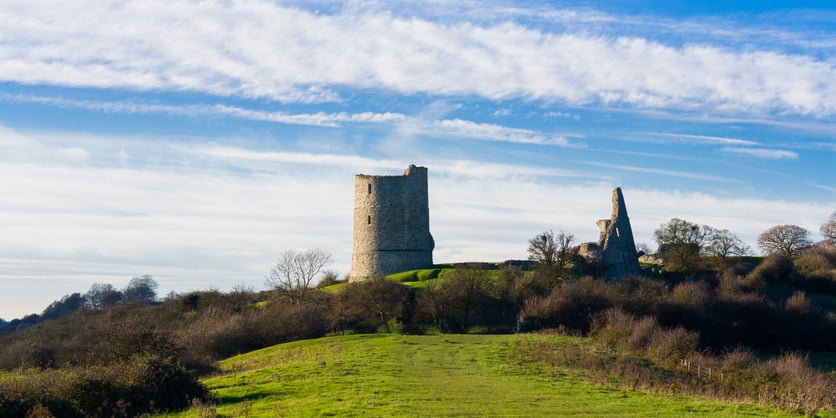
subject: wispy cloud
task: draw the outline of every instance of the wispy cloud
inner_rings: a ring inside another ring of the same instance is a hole
[[[490,123],[480,123],[459,119],[428,120],[421,116],[408,116],[401,113],[389,112],[382,113],[368,112],[353,113],[341,112],[292,113],[279,111],[266,111],[221,104],[209,105],[198,104],[170,105],[149,103],[100,101],[68,99],[58,97],[23,95],[0,95],[0,100],[21,103],[33,103],[66,108],[76,108],[104,112],[136,114],[150,114],[154,113],[191,116],[224,116],[249,120],[295,125],[338,127],[345,123],[398,124],[403,131],[413,134],[422,134],[450,138],[466,138],[476,140],[561,146],[566,147],[584,147],[579,143],[570,141],[569,137],[578,135],[558,134],[549,134],[527,129],[512,128]]]
[[[730,182],[734,182],[734,180],[718,176],[691,172],[671,170],[642,167],[617,164],[604,163],[591,161],[582,161],[583,164],[627,171],[655,174],[684,178],[713,181],[726,183]]]
[[[551,135],[527,129],[511,128],[489,123],[480,123],[459,119],[449,119],[437,121],[420,121],[405,126],[406,132],[449,137],[467,138],[477,140],[490,140],[525,144],[554,145],[565,147],[584,147],[584,144],[570,141],[566,135]]]
[[[577,120],[580,120],[580,115],[574,113],[566,112],[554,111],[550,111],[552,112],[546,112],[543,116],[550,117],[565,118]]]
[[[661,140],[673,141],[683,143],[712,144],[753,146],[761,144],[757,142],[749,140],[735,138],[701,135],[670,133],[648,132],[650,133],[638,133],[639,136],[647,136]]]
[[[761,148],[752,148],[730,147],[724,147],[719,150],[725,152],[734,153],[747,155],[759,158],[780,160],[781,159],[790,159],[794,160],[799,158],[798,153],[792,151]]]
[[[21,150],[20,155],[0,155],[0,193],[9,197],[0,208],[0,316],[8,318],[39,309],[63,295],[88,288],[94,281],[119,284],[138,274],[155,274],[165,293],[213,286],[224,289],[243,281],[259,289],[266,271],[283,248],[322,247],[336,254],[335,268],[344,274],[350,268],[353,174],[398,174],[411,162],[429,166],[432,228],[437,244],[435,258],[440,261],[524,259],[527,239],[546,228],[565,229],[584,241],[597,238],[596,220],[609,215],[613,172],[630,170],[716,181],[721,179],[692,173],[588,162],[611,170],[574,171],[552,167],[438,157],[428,161],[404,161],[353,154],[258,150],[193,142],[186,146],[168,138],[149,139],[20,133],[0,126],[0,142],[4,150]],[[656,227],[673,216],[732,230],[752,244],[757,234],[774,224],[792,222],[814,230],[832,211],[833,202],[811,203],[728,197],[720,198],[692,192],[625,188],[635,239],[649,242]],[[38,292],[14,290],[14,283],[37,281]],[[120,150],[136,160],[126,167],[114,158]]]
[[[34,103],[64,108],[73,108],[112,113],[141,114],[163,114],[193,116],[226,116],[244,119],[295,125],[338,127],[340,123],[392,123],[404,120],[406,116],[402,114],[389,112],[381,113],[368,112],[352,113],[344,112],[328,113],[324,112],[308,113],[291,113],[279,111],[269,111],[250,109],[235,106],[220,104],[209,105],[199,104],[174,105],[121,101],[101,101],[68,99],[59,97],[24,95],[0,95],[0,99],[11,102],[24,103]]]
[[[404,16],[362,4],[324,14],[259,0],[243,3],[172,1],[129,3],[106,1],[94,7],[80,0],[57,3],[38,1],[3,2],[0,11],[6,41],[0,49],[0,79],[19,83],[114,88],[185,90],[227,96],[263,97],[284,102],[339,101],[342,88],[380,89],[404,94],[471,95],[492,99],[520,98],[581,104],[691,110],[718,109],[732,113],[773,112],[829,117],[836,113],[836,67],[833,62],[813,56],[793,55],[756,47],[741,51],[709,44],[672,45],[638,35],[599,35],[582,30],[561,29],[554,31],[503,18],[481,21],[436,22],[420,16]]]

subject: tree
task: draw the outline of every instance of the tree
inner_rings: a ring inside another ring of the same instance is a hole
[[[836,210],[830,216],[827,221],[822,224],[820,228],[820,232],[825,238],[825,243],[830,246],[836,246]]]
[[[279,260],[271,270],[266,279],[266,285],[277,291],[281,295],[288,298],[293,303],[298,304],[303,302],[315,279],[325,266],[332,262],[332,256],[329,252],[318,249],[309,249],[302,252],[287,250],[281,253]]]
[[[401,283],[381,276],[376,276],[364,281],[348,284],[336,297],[336,302],[331,310],[332,318],[335,326],[339,329],[353,328],[357,332],[375,332],[381,327],[385,327],[387,332],[391,331],[388,322],[401,316],[407,301],[407,287]]]
[[[80,293],[73,293],[73,294],[65,296],[49,305],[43,312],[41,316],[45,320],[62,318],[84,307],[84,299]]]
[[[705,249],[706,252],[718,259],[721,263],[725,263],[726,257],[732,255],[744,255],[750,252],[751,248],[734,234],[726,229],[721,230],[715,230],[708,244]]]
[[[430,302],[434,320],[442,332],[459,332],[466,333],[473,323],[475,318],[490,297],[491,283],[485,270],[456,268],[441,281],[436,281],[428,285],[425,289],[424,295]]]
[[[574,235],[561,230],[556,236],[552,230],[548,230],[537,235],[529,241],[528,254],[529,252],[529,260],[534,261],[540,265],[547,266],[556,266],[562,269],[566,264],[571,246],[574,241]]]
[[[153,302],[156,298],[156,290],[160,285],[149,275],[135,276],[131,279],[126,287],[122,292],[122,300],[124,303]]]
[[[529,240],[529,245],[528,250],[529,256],[529,260],[533,261],[540,265],[550,266],[554,265],[557,258],[558,248],[553,231],[549,230],[541,233]]]
[[[661,225],[654,233],[654,238],[659,247],[659,251],[663,256],[668,270],[685,272],[694,270],[698,267],[700,260],[700,254],[707,243],[712,239],[716,230],[710,226],[696,224],[679,218],[673,218],[669,221]]]
[[[114,287],[110,284],[94,283],[84,295],[84,303],[87,308],[94,309],[101,309],[106,307],[103,301],[103,297],[115,291]],[[121,301],[121,294],[119,299]]]
[[[809,230],[796,225],[779,225],[771,228],[759,235],[757,242],[758,246],[767,254],[779,254],[790,257],[799,255],[801,251],[812,246]]]

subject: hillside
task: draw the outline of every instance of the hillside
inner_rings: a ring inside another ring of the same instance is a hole
[[[515,349],[532,339],[546,339],[550,343],[565,345],[584,345],[584,339],[552,335],[439,335],[417,336],[391,335],[353,335],[287,343],[230,358],[220,363],[221,373],[204,381],[215,395],[216,406],[200,406],[171,417],[210,416],[213,411],[221,416],[554,416],[691,416],[791,416],[762,406],[718,402],[701,398],[659,395],[588,383],[589,374],[576,370],[549,366],[524,358],[524,352]]]

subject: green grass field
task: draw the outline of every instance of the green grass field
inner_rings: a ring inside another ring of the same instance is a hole
[[[441,335],[419,336],[384,335],[352,335],[288,343],[231,358],[220,363],[221,373],[204,381],[215,395],[216,411],[221,416],[512,416],[572,416],[665,417],[678,416],[697,417],[790,416],[761,406],[725,403],[698,398],[672,397],[587,384],[582,371],[549,368],[543,365],[515,360],[510,351],[515,338],[533,338],[529,336],[501,335]],[[175,416],[210,416],[208,407],[199,407]],[[539,336],[535,338],[554,338],[557,343],[578,344],[578,339],[559,336]]]

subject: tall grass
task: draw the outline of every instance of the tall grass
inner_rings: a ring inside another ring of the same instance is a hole
[[[670,328],[662,326],[651,316],[637,317],[618,308],[611,308],[598,315],[593,322],[591,335],[594,340],[612,349],[603,351],[553,343],[549,340],[522,337],[517,342],[517,350],[529,359],[551,365],[578,368],[590,371],[594,381],[604,384],[612,383],[614,376],[618,383],[630,389],[641,388],[669,394],[701,395],[729,401],[745,401],[774,406],[789,412],[811,414],[836,408],[836,375],[830,375],[817,371],[810,366],[807,357],[794,353],[788,353],[766,360],[760,360],[748,349],[739,347],[722,354],[715,355],[697,350],[698,334],[680,327]]]

